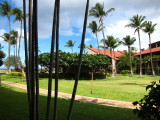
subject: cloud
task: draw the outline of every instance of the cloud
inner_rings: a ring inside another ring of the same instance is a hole
[[[132,16],[137,14],[147,16],[146,20],[150,20],[154,22],[155,23],[159,23],[160,20],[159,13],[160,15],[160,7],[159,9],[160,0],[133,0],[135,1],[127,0],[99,0],[95,0],[90,2],[90,8],[92,7],[98,2],[104,3],[105,9],[106,11],[110,8],[115,8],[116,10],[111,13],[106,17],[104,18],[105,32],[106,35],[112,35],[121,39],[125,36],[130,35],[137,38],[137,34],[134,35],[134,30],[130,28],[124,28],[125,25],[129,23],[129,18],[133,17]],[[84,17],[86,0],[61,0],[60,27],[60,35],[67,36],[80,36],[82,32],[83,23]],[[54,1],[50,0],[45,1],[43,0],[39,0],[38,3],[38,7],[39,11],[38,12],[39,34],[39,38],[43,38],[43,39],[51,37],[52,29],[53,12],[54,6]],[[148,35],[141,32],[142,49],[143,47],[147,48],[148,46]],[[160,28],[159,24],[156,26],[156,30],[153,34],[152,37],[152,41],[154,42],[159,40],[158,36],[160,32]],[[22,7],[22,1],[20,0],[12,0],[17,7]],[[98,23],[98,19],[97,19],[93,17],[89,17],[88,19],[88,23],[93,20],[96,20]],[[101,32],[98,35],[99,41],[103,38]],[[138,42],[138,38],[137,40],[134,45],[134,46],[138,48],[139,43]],[[94,34],[90,32],[86,33],[89,34],[94,38],[96,38]],[[90,39],[88,36],[86,38]],[[123,47],[121,46],[120,50]]]
[[[86,38],[85,40],[85,44],[89,44],[87,43],[91,41],[91,39],[90,38]]]

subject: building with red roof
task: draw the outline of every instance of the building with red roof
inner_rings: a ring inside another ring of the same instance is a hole
[[[115,60],[119,60],[119,58],[118,57],[123,55],[124,51],[112,51],[112,52],[109,50],[100,49],[94,48],[88,48],[88,54],[104,54],[109,57]]]

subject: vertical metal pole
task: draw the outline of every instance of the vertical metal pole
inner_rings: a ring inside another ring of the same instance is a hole
[[[59,65],[59,20],[60,6],[60,0],[57,0],[57,5],[56,9],[57,7],[56,11],[57,15],[56,26],[56,48],[55,63],[55,89],[54,104],[54,115],[53,119],[56,120],[57,120],[57,113],[58,109],[57,111],[58,107],[58,79]]]
[[[52,77],[53,65],[54,53],[55,39],[55,33],[56,19],[56,15],[57,1],[55,0],[54,9],[53,21],[52,32],[51,48],[50,53],[50,60],[49,75],[48,86],[48,90],[47,105],[46,116],[46,120],[49,120],[50,118],[50,112],[51,98],[52,84]]]
[[[78,84],[79,77],[81,68],[82,58],[83,51],[84,47],[83,49],[85,38],[85,36],[87,24],[88,12],[89,4],[89,0],[87,0],[86,8],[84,22],[83,31],[82,35],[81,46],[79,58],[77,71],[75,81],[74,88],[73,89],[72,96],[70,104],[68,113],[67,118],[67,120],[71,120],[71,117],[74,103],[76,92]]]

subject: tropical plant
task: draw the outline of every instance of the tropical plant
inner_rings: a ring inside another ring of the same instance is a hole
[[[159,102],[160,94],[160,80],[159,83],[156,83],[156,81],[152,81],[154,82],[150,82],[152,83],[146,87],[146,90],[149,90],[148,95],[146,95],[139,101],[132,102],[134,103],[132,104],[138,107],[134,110],[135,115],[136,114],[138,114],[138,117],[142,119],[143,120],[160,120],[160,100]]]
[[[19,62],[18,63],[14,61],[18,61],[19,61],[19,58],[14,56],[15,55],[11,55],[10,58],[10,59],[7,57],[4,61],[4,65],[7,66],[9,60],[10,60],[10,66],[15,67],[16,66],[18,69],[19,63]],[[15,69],[16,69],[17,68],[15,68]]]
[[[88,48],[93,48],[93,46],[91,44],[86,47]]]
[[[18,57],[20,57],[20,48],[22,35],[22,23],[24,18],[22,10],[21,10],[18,8],[14,8],[13,11],[13,13],[15,16],[14,22],[19,21],[20,23],[20,34],[18,44],[19,42],[18,51]]]
[[[116,76],[115,75],[116,69],[115,62],[114,58],[115,59],[114,51],[113,50],[120,45],[119,40],[118,38],[114,38],[113,36],[107,36],[107,38],[105,39],[100,40],[106,45],[104,46],[108,46],[106,47],[110,49],[110,50],[112,65],[112,77]]]
[[[135,31],[133,31],[138,33],[139,43],[140,57],[140,77],[142,77],[142,64],[141,49],[141,44],[140,35],[140,31],[143,27],[144,25],[144,21],[146,17],[144,16],[139,15],[141,16],[137,15],[133,16],[131,19],[130,17],[130,22],[132,22],[127,25],[126,26],[126,27],[130,27],[135,29]]]
[[[133,76],[132,63],[131,50],[131,45],[133,45],[136,40],[134,37],[130,37],[130,35],[128,35],[122,39],[121,43],[126,46],[128,46],[128,50],[130,61],[130,68],[131,76]]]
[[[10,34],[9,33],[5,33],[1,36],[5,42],[8,42],[8,59],[10,58],[10,49],[11,45]],[[8,66],[8,72],[10,72],[10,60],[8,60],[8,64],[7,68]]]
[[[85,55],[85,51],[87,47],[88,48],[88,46],[86,46],[86,44],[83,45],[83,51]],[[81,48],[81,44],[77,47],[80,48]]]
[[[6,1],[2,2],[4,3],[0,3],[0,15],[3,16],[7,16],[9,24],[8,25],[9,29],[9,33],[10,33],[11,29],[11,20],[10,19],[12,14],[13,16],[13,9],[12,9],[10,4]],[[9,45],[8,50],[8,57],[10,57],[10,35],[8,33],[8,35],[4,37],[8,37],[8,47]],[[8,63],[8,72],[10,72],[10,60]]]
[[[0,66],[4,65],[3,64],[3,59],[4,59],[6,55],[2,50],[3,47],[2,47],[0,43]]]
[[[99,53],[100,55],[99,45],[98,36],[98,32],[102,30],[102,25],[98,26],[96,22],[97,21],[92,21],[89,25],[88,27],[92,30],[92,34],[93,32],[96,36],[97,42]]]
[[[143,31],[148,34],[149,38],[149,43],[150,55],[150,59],[152,71],[152,75],[155,76],[155,71],[153,67],[152,55],[151,46],[151,35],[155,30],[155,26],[158,24],[152,24],[152,22],[150,21],[146,21],[145,20],[144,25]]]
[[[70,40],[68,41],[67,41],[65,46],[63,47],[70,47],[72,51],[73,54],[73,48],[75,44],[76,41],[72,42],[74,41]]]
[[[89,12],[89,16],[93,16],[97,18],[99,18],[100,25],[102,25],[102,29],[103,39],[105,39],[104,26],[103,18],[106,16],[108,16],[109,13],[115,10],[115,8],[110,8],[109,10],[105,11],[104,8],[104,4],[102,3],[96,3],[96,4],[94,7],[93,6]],[[105,48],[105,45],[103,42],[104,46]],[[105,51],[104,49],[104,53],[105,55]]]

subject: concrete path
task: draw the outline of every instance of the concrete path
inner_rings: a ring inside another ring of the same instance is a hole
[[[128,102],[113,100],[104,99],[98,98],[88,97],[84,96],[76,95],[75,100],[78,101],[87,103],[91,103],[100,105],[109,106],[124,108],[135,109],[136,107],[132,105],[132,102]],[[26,90],[27,90],[26,85],[21,84],[17,83],[10,82],[4,81],[2,81],[2,84],[6,84],[14,87],[20,88]],[[70,99],[71,98],[71,94],[66,93],[58,92],[58,97],[66,99]],[[42,89],[40,87],[39,91],[42,95],[43,94],[47,95],[48,91],[47,93],[48,90]],[[54,91],[52,91],[52,96],[54,96]]]

